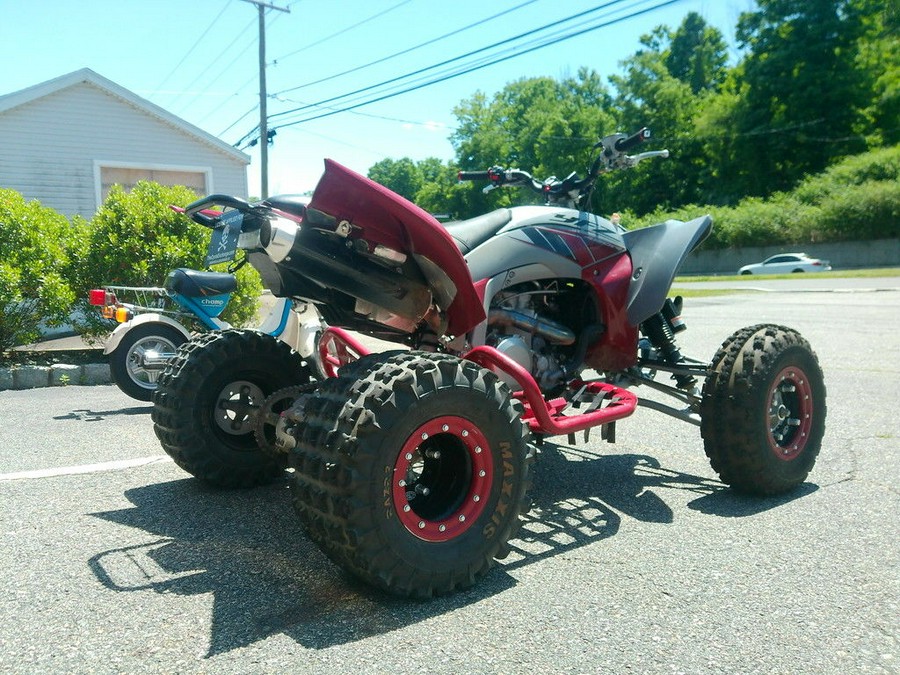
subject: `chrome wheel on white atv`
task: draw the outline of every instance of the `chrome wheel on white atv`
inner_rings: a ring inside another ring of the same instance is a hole
[[[186,341],[185,336],[173,327],[160,323],[147,323],[133,328],[124,335],[121,342],[110,354],[109,361],[112,378],[119,388],[127,395],[140,401],[151,401],[161,369],[149,369],[144,367],[143,354],[151,352],[174,354],[179,346]]]
[[[804,481],[815,463],[823,439],[826,409],[824,379],[815,354],[805,339],[794,330],[777,325],[763,324],[739,330],[724,342],[714,358],[704,387],[701,408],[701,430],[707,455],[713,468],[724,482],[740,492],[759,495],[772,495],[786,492]]]
[[[326,381],[305,405],[303,422],[297,428],[297,447],[292,453],[295,507],[310,535],[332,559],[359,578],[399,596],[428,597],[469,587],[489,570],[494,560],[508,554],[507,542],[518,528],[520,513],[526,509],[526,493],[533,454],[517,404],[506,387],[491,371],[451,356],[408,351],[381,361],[369,357],[340,371],[339,376]]]
[[[205,482],[222,487],[249,487],[270,481],[282,473],[284,464],[277,457],[260,449],[254,433],[259,412],[267,396],[284,387],[310,383],[310,370],[300,355],[272,336],[249,330],[226,330],[200,335],[181,347],[159,380],[152,413],[154,430],[164,449],[180,467]]]

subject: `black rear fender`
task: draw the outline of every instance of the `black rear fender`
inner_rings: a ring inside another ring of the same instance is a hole
[[[712,218],[707,215],[686,222],[672,220],[656,225],[626,232],[622,235],[632,261],[632,278],[628,293],[627,314],[630,324],[637,326],[660,311],[667,297],[676,273],[689,253],[703,241],[712,230]]]

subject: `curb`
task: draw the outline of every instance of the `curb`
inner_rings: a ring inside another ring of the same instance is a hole
[[[79,385],[88,386],[112,383],[112,379],[109,364],[105,363],[93,363],[80,365],[55,364],[51,366],[43,366],[29,365],[0,368],[0,391],[7,390],[23,390],[37,388]]]

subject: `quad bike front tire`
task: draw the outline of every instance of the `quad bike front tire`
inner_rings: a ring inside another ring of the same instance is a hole
[[[207,483],[224,488],[251,487],[269,482],[283,473],[283,465],[276,457],[260,448],[254,433],[257,415],[266,397],[284,387],[310,383],[310,370],[300,355],[272,336],[250,330],[229,329],[200,335],[181,347],[159,379],[152,414],[154,430],[164,449],[182,469]]]
[[[519,528],[521,512],[528,510],[526,497],[533,454],[518,404],[495,374],[471,362],[433,353],[405,352],[380,360],[369,356],[340,370],[337,377],[326,380],[304,408],[305,421],[298,429],[297,446],[292,452],[294,506],[311,537],[333,561],[365,582],[402,597],[426,598],[470,587],[492,567],[494,559],[509,554],[508,542]]]
[[[113,380],[123,393],[134,399],[142,401],[150,401],[157,385],[157,380],[161,370],[146,370],[142,364],[142,354],[148,351],[167,353],[174,353],[186,340],[185,336],[179,331],[172,327],[162,323],[145,323],[134,327],[123,336],[121,341],[109,355],[110,372]]]
[[[788,492],[806,479],[820,451],[825,425],[826,407],[824,378],[816,356],[806,340],[796,330],[771,324],[761,324],[739,330],[724,342],[713,359],[703,390],[701,405],[701,433],[710,463],[723,482],[742,493],[765,496]]]

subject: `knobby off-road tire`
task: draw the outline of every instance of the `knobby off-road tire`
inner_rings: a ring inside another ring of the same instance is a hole
[[[272,336],[254,331],[234,329],[199,335],[179,349],[174,359],[159,378],[152,414],[154,430],[164,449],[182,469],[208,483],[222,487],[250,487],[269,482],[284,471],[276,458],[260,450],[254,434],[255,416],[267,395],[286,386],[305,384],[310,381],[310,370],[300,355]]]
[[[494,559],[509,554],[508,542],[518,530],[520,513],[527,510],[527,491],[533,454],[519,408],[506,386],[490,371],[451,356],[406,351],[381,361],[369,356],[341,370],[336,378],[325,381],[305,407],[305,423],[299,428],[298,445],[292,452],[294,506],[310,536],[331,559],[364,581],[398,596],[424,598],[470,587],[491,568]]]
[[[824,433],[826,410],[824,378],[816,356],[805,339],[796,331],[782,326],[764,324],[740,329],[723,343],[713,359],[704,387],[701,408],[701,431],[707,456],[723,482],[740,492],[765,496],[787,492],[805,480],[817,459]]]
[[[173,327],[160,323],[149,323],[136,326],[129,331],[111,354],[109,360],[112,379],[123,393],[137,400],[150,401],[156,388],[159,371],[146,371],[140,364],[141,353],[150,350],[168,353],[174,353],[186,340],[185,336]]]

